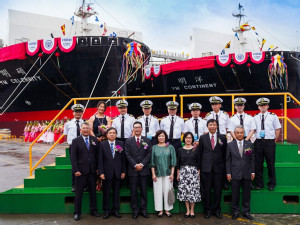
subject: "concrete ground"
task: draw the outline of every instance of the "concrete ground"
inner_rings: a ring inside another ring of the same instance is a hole
[[[105,223],[107,225],[137,225],[141,224],[146,225],[170,225],[205,224],[209,225],[230,224],[234,225],[241,224],[253,224],[258,225],[262,224],[279,225],[283,224],[300,225],[300,215],[284,214],[253,214],[254,221],[250,221],[239,217],[237,220],[232,220],[230,214],[223,214],[223,219],[219,219],[212,217],[209,219],[204,219],[203,214],[196,214],[195,220],[183,218],[183,214],[175,214],[170,218],[164,217],[159,219],[155,214],[151,214],[149,219],[145,219],[141,217],[134,221],[129,214],[125,214],[122,219],[119,219],[112,217],[107,220],[100,218],[91,217],[90,215],[83,214],[80,221],[77,222],[73,220],[73,215],[67,214],[0,214],[0,225],[37,225],[42,224],[48,225],[52,224],[56,225],[75,224],[101,224]],[[25,177],[29,176],[29,143],[20,142],[16,141],[0,140],[0,192],[7,190],[22,184]],[[64,154],[67,145],[63,144],[54,148],[52,152],[46,157],[39,167],[54,163],[55,156]],[[44,144],[36,144],[33,148],[33,166],[50,147],[50,145]]]

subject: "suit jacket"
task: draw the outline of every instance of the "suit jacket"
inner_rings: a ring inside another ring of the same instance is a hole
[[[124,151],[125,153],[124,143],[121,141],[116,140],[114,145],[119,145],[124,150],[121,152],[115,152],[114,159],[111,152],[111,150],[110,145],[108,140],[107,140],[100,142],[100,147],[98,157],[98,170],[100,175],[104,174],[106,179],[112,179],[114,174],[115,174],[117,178],[121,179],[121,173],[126,173],[126,157]]]
[[[223,135],[217,135],[217,141],[215,146],[213,150],[212,148],[209,133],[206,134],[202,135],[201,135],[199,140],[200,158],[200,167],[201,167],[200,171],[208,173],[214,171],[214,173],[223,173],[225,170],[225,164],[226,150],[227,140],[225,136]]]
[[[135,137],[131,137],[126,140],[125,145],[125,152],[128,162],[128,176],[138,176],[138,174],[142,176],[150,175],[150,171],[149,164],[151,157],[152,152],[151,154],[152,145],[150,139],[147,138],[143,136],[141,136],[140,146],[138,149]],[[143,170],[139,171],[135,171],[135,165],[141,163],[144,165]],[[146,150],[145,147],[142,143],[142,142],[146,142],[148,146]]]
[[[227,145],[226,158],[226,172],[227,174],[231,174],[233,180],[234,179],[251,179],[251,173],[255,173],[255,155],[254,151],[253,144],[249,141],[244,140],[243,150],[244,149],[243,155],[241,158],[238,147],[236,139]],[[245,154],[245,149],[249,149],[250,147],[252,152],[250,156]]]
[[[90,135],[89,138],[90,145],[89,146],[89,151],[84,140],[82,136],[76,137],[78,138],[73,139],[71,147],[71,154],[72,172],[75,173],[79,171],[81,174],[85,175],[91,173],[92,173],[96,174],[97,166],[97,157],[99,145],[97,139],[93,136]]]

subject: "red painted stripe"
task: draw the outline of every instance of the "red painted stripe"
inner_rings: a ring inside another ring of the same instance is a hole
[[[0,118],[0,122],[15,121],[22,121],[43,120],[51,120],[61,111],[59,110],[52,110],[48,111],[40,111],[20,112],[4,113]],[[114,107],[107,107],[106,112],[105,114],[111,117],[112,118],[119,114],[117,107],[113,106]],[[288,114],[288,118],[300,118],[300,109],[289,109],[287,110]],[[85,111],[85,113],[83,117],[84,119],[88,119],[93,115],[96,113],[96,108],[90,108]],[[73,115],[72,110],[65,110],[67,111],[63,112],[59,119],[62,119],[73,118]],[[283,116],[283,110],[270,110],[270,112],[273,112],[279,116]],[[248,114],[254,115],[260,112],[257,110],[255,111],[247,111]],[[190,117],[190,113],[186,113],[185,112],[184,117]],[[201,115],[203,118],[206,114],[206,112],[202,112]],[[231,112],[228,112],[229,115],[231,115]]]

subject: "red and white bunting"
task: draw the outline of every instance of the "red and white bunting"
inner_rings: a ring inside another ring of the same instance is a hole
[[[226,54],[228,55],[217,55],[216,58],[217,62],[219,65],[224,67],[230,64],[231,60],[231,54]]]
[[[62,52],[69,52],[73,50],[75,48],[76,44],[76,37],[62,37],[58,39],[58,43],[59,47]]]
[[[236,53],[233,55],[234,61],[235,63],[239,65],[246,63],[248,58],[248,53]]]
[[[161,73],[161,66],[159,65],[157,65],[151,68],[151,69],[154,77],[158,77]]]
[[[150,79],[151,75],[151,68],[149,67],[144,69],[145,73],[145,77],[146,79]]]
[[[44,53],[49,54],[50,54],[56,49],[57,43],[57,39],[55,38],[51,38],[49,39],[43,39],[41,45],[41,47]]]
[[[253,52],[249,53],[251,61],[254,63],[258,64],[263,62],[265,58],[265,52]]]
[[[36,54],[39,51],[40,47],[40,40],[36,40],[38,41],[27,42],[26,45],[26,51],[28,55],[32,56]]]

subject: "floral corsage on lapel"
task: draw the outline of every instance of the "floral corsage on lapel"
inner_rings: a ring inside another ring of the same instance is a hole
[[[142,139],[141,138],[141,142],[144,147],[144,149],[148,149],[148,144]]]
[[[192,150],[193,152],[197,149],[197,145],[195,144],[194,143]]]
[[[96,145],[96,144],[92,139],[91,141],[91,145],[97,146]]]
[[[218,141],[221,147],[223,144],[223,143],[219,137],[218,140]]]
[[[244,149],[244,154],[250,156],[252,154],[252,150],[249,146],[248,148]]]
[[[118,152],[120,153],[124,150],[123,149],[120,145],[116,145],[114,149],[116,151],[114,152]]]
[[[165,143],[165,147],[167,147],[171,144],[168,142],[167,142]]]

